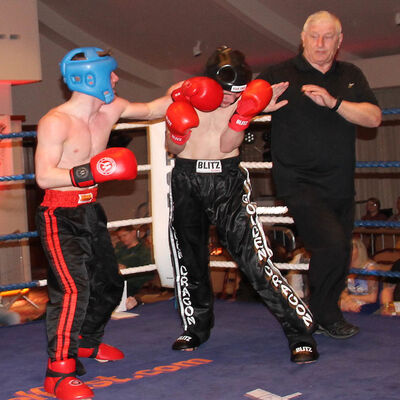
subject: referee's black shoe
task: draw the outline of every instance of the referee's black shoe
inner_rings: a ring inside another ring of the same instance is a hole
[[[319,354],[315,346],[311,344],[303,342],[300,342],[291,347],[291,361],[298,364],[303,364],[315,362],[319,358]]]
[[[359,333],[360,328],[348,322],[343,319],[331,324],[325,325],[326,326],[319,325],[315,333],[318,334],[323,334],[327,336],[331,337],[335,339],[347,339]]]
[[[200,345],[200,341],[197,336],[192,333],[185,331],[176,339],[172,346],[173,351],[174,350],[187,351],[193,351],[197,349]]]

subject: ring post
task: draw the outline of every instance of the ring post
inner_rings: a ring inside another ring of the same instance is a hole
[[[168,156],[165,150],[165,123],[164,121],[148,125],[148,138],[151,169],[150,179],[151,197],[151,212],[153,224],[153,244],[154,256],[162,287],[174,288],[174,276],[171,261],[168,236],[169,216],[169,204],[168,200],[169,188],[169,180],[171,167],[168,162]]]

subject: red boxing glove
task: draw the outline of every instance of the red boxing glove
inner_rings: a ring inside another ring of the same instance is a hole
[[[250,82],[238,101],[236,112],[232,117],[228,125],[232,129],[239,132],[245,130],[250,123],[251,119],[267,107],[272,97],[273,92],[269,83],[262,79],[257,79]]]
[[[188,102],[200,111],[207,112],[212,111],[219,107],[223,99],[223,89],[215,80],[207,77],[196,77],[186,80],[181,87],[172,92],[171,96],[174,101],[181,101]]]
[[[97,183],[114,180],[128,180],[135,179],[137,175],[137,162],[134,153],[126,148],[114,147],[105,150],[92,158],[89,163],[77,166],[70,170],[70,175],[73,186],[82,187],[92,186]]]
[[[182,145],[186,143],[190,136],[191,128],[197,127],[199,124],[199,119],[197,114],[195,110],[191,104],[182,101],[178,101],[171,104],[168,108],[166,114],[166,123],[170,132],[170,137],[173,142],[179,145]]]

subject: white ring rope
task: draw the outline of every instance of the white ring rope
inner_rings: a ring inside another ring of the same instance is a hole
[[[109,229],[132,225],[134,226],[137,225],[141,225],[148,224],[152,223],[152,218],[150,217],[144,217],[146,218],[131,219],[116,221],[108,222],[107,227]]]
[[[149,171],[151,170],[151,166],[148,164],[144,165],[138,165],[137,167],[137,171],[140,172],[145,171]]]
[[[260,215],[264,214],[268,215],[273,214],[285,214],[288,212],[288,208],[285,206],[280,206],[278,207],[257,207],[257,214]]]
[[[279,223],[290,224],[294,223],[294,221],[292,217],[261,217],[259,218],[262,223]]]
[[[301,264],[283,263],[274,263],[274,264],[278,269],[283,270],[308,270],[309,266],[309,264],[299,263]],[[231,261],[210,261],[210,265],[211,267],[222,268],[237,268],[237,264],[235,262]]]
[[[272,162],[241,162],[240,165],[247,169],[271,169],[272,167]]]
[[[149,264],[147,265],[129,268],[121,269],[120,271],[121,275],[126,275],[139,273],[157,270],[157,268],[156,264]]]

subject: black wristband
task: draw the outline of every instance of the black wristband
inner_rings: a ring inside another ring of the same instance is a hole
[[[343,100],[342,98],[338,96],[334,107],[332,108],[331,109],[332,112],[336,112],[340,106]]]
[[[70,175],[73,186],[80,187],[86,187],[94,185],[95,183],[91,170],[89,162],[88,164],[84,164],[79,166],[73,167],[70,171]]]

